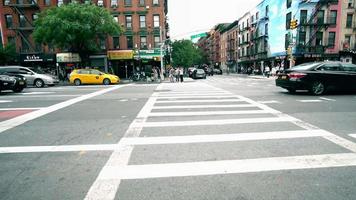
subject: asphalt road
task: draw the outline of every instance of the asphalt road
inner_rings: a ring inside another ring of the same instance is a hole
[[[172,199],[227,199],[231,200],[290,199],[356,199],[356,110],[356,94],[333,94],[317,97],[302,93],[292,95],[280,88],[275,87],[273,78],[251,77],[231,75],[209,77],[205,80],[189,80],[184,83],[134,84],[111,86],[98,86],[30,88],[19,94],[0,93],[0,199],[12,200],[23,199],[103,199],[107,200],[116,199],[124,200],[149,199],[161,200]]]

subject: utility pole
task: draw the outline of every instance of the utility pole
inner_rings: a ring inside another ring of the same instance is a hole
[[[163,55],[163,49],[164,45],[163,38],[163,30],[161,26],[160,27],[160,39],[161,43],[160,48],[160,57],[161,73],[160,75],[163,82],[164,79],[164,70]]]

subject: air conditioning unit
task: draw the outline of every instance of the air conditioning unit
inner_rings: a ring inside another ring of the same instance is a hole
[[[101,6],[105,6],[103,4],[103,0],[98,0],[97,5],[101,7]]]

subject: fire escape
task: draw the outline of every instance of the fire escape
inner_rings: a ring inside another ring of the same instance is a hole
[[[301,41],[299,40],[298,48],[301,53],[324,53],[326,48],[327,47],[322,44],[323,38],[317,38],[318,33],[322,31],[322,30],[326,31],[329,27],[331,25],[335,25],[328,16],[325,21],[324,13],[326,12],[328,15],[328,9],[331,4],[337,4],[339,0],[319,0],[316,4],[309,18],[309,20],[305,19],[301,19],[300,24],[298,28],[298,35],[300,35],[300,32],[304,30],[305,31],[309,26],[309,39],[307,42]],[[322,16],[318,16],[319,12],[324,14]],[[309,2],[303,1],[301,2],[303,3],[307,3]],[[327,8],[324,11],[323,8]],[[316,40],[318,39],[319,41]]]
[[[5,0],[8,1],[8,6],[11,7],[15,14],[17,14],[18,18],[18,23],[12,28],[16,33],[16,38],[20,38],[21,44],[20,53],[37,53],[41,52],[41,48],[40,47],[36,47],[32,42],[31,44],[30,38],[34,28],[32,20],[30,20],[26,14],[30,13],[33,14],[39,12],[39,7],[37,3],[37,0]]]

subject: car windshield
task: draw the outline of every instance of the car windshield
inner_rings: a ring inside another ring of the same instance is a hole
[[[198,69],[197,72],[202,73],[204,73],[204,70],[202,69]]]
[[[30,70],[31,70],[38,74],[45,74],[47,73],[40,68],[30,68]]]
[[[305,64],[298,65],[290,69],[295,70],[309,70],[321,64],[322,63],[303,63]]]

